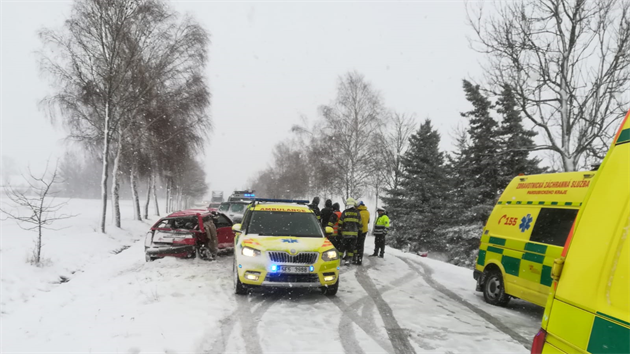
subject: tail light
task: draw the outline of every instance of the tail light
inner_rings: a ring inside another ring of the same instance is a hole
[[[541,354],[545,341],[547,332],[543,329],[540,329],[540,330],[535,336],[533,340],[531,351],[531,354]]]

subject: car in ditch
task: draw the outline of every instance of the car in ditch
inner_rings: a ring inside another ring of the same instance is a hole
[[[232,250],[234,245],[234,233],[232,229],[233,223],[224,213],[212,212],[205,209],[189,209],[175,212],[161,219],[152,226],[145,238],[145,257],[147,261],[151,261],[168,256],[183,258],[194,258],[198,256],[202,259],[208,259],[211,255],[206,245],[208,238],[202,223],[212,220],[217,230],[218,246],[219,252],[228,252]]]
[[[236,233],[234,253],[234,289],[236,294],[246,294],[249,289],[282,287],[287,288],[320,288],[325,295],[333,296],[338,292],[340,256],[338,252],[326,237],[314,213],[307,205],[308,201],[265,199],[257,199],[249,205],[242,222],[232,227]]]

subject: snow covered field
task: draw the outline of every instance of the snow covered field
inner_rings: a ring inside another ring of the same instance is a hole
[[[9,221],[2,223],[2,325],[1,352],[14,352],[229,353],[417,353],[426,352],[527,353],[529,344],[539,327],[542,308],[515,299],[504,309],[485,304],[481,294],[476,292],[471,270],[389,249],[384,259],[365,258],[363,267],[348,266],[342,270],[340,290],[336,298],[328,298],[315,291],[279,291],[271,293],[254,292],[247,296],[238,297],[232,294],[232,256],[223,256],[216,262],[193,260],[165,259],[145,264],[142,239],[150,224],[123,219],[124,230],[114,230],[110,225],[110,234],[102,235],[97,230],[99,201],[75,200],[70,203],[71,212],[83,214],[64,223],[75,226],[47,234],[44,256],[49,258],[49,265],[40,269],[25,263],[35,233],[23,231]],[[130,204],[124,204],[123,216],[131,216]],[[373,239],[367,238],[366,251],[372,251]],[[68,276],[69,282],[59,283],[59,275]]]

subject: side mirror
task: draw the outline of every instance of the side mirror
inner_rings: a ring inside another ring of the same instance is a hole
[[[235,224],[232,226],[232,230],[236,232],[242,232],[241,229],[242,224],[238,223],[240,224]]]
[[[332,227],[328,226],[326,227],[325,228],[325,232],[328,236],[328,234],[332,234],[334,233],[334,229]]]

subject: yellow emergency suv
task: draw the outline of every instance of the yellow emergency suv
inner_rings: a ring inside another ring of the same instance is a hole
[[[308,200],[255,199],[248,207],[241,224],[234,225],[233,229],[236,233],[235,241],[234,274],[234,289],[236,294],[246,294],[249,288],[274,287],[296,288],[301,287],[320,288],[325,295],[333,296],[338,292],[340,258],[338,252],[326,237],[313,211],[307,206]]]
[[[486,302],[494,305],[505,306],[513,296],[541,306],[545,306],[552,282],[551,271],[554,260],[559,257],[579,209],[585,198],[595,172],[570,172],[522,176],[515,177],[506,188],[494,208],[482,232],[478,254],[473,275],[477,282],[477,291],[482,291]]]
[[[531,353],[630,353],[630,153],[630,115],[629,111],[594,179],[561,255],[555,260],[552,272],[554,281],[542,320],[542,328],[533,341]]]

